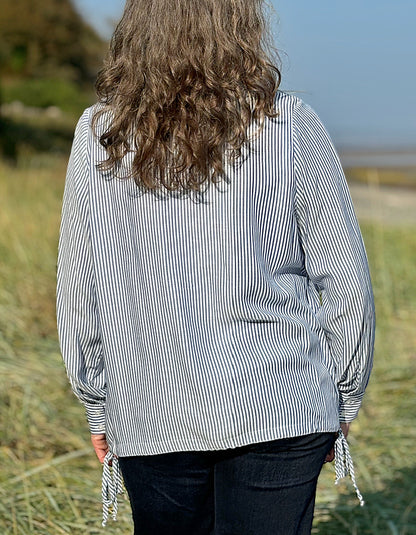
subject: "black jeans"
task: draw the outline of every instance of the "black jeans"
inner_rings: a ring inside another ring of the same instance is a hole
[[[120,465],[132,508],[136,535],[306,535],[311,533],[317,480],[326,456],[334,443],[335,433],[320,433],[306,436],[260,443],[223,451],[173,453],[151,456],[119,458]]]

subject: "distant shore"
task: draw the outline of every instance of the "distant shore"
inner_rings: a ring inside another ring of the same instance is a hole
[[[369,168],[373,167],[380,168],[407,168],[412,167],[416,168],[416,147],[412,149],[392,150],[362,150],[340,149],[339,153],[343,166],[347,168]]]

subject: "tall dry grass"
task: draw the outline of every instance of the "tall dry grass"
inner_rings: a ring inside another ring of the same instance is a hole
[[[55,271],[57,240],[65,163],[56,160],[37,167],[33,162],[16,169],[0,163],[0,467],[0,533],[5,535],[60,534],[95,534],[100,532],[100,468],[92,451],[82,409],[70,391],[59,353],[54,319]],[[344,484],[338,489],[333,486],[333,467],[325,466],[320,482],[314,532],[322,535],[375,534],[416,535],[415,381],[416,361],[416,331],[414,327],[416,308],[416,229],[367,224],[363,230],[370,261],[377,305],[378,321],[375,368],[362,411],[352,430],[350,442],[360,486],[368,505],[360,509],[349,484]],[[123,502],[120,509],[119,523],[107,526],[107,534],[132,533],[128,503]]]

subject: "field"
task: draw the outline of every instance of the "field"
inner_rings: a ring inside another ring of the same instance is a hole
[[[100,467],[92,451],[82,409],[71,393],[59,353],[54,315],[55,273],[57,238],[65,164],[59,155],[47,162],[29,158],[17,166],[0,165],[0,467],[0,533],[4,535],[59,534],[101,534]],[[366,506],[360,509],[349,481],[335,488],[333,466],[325,467],[320,481],[314,533],[322,535],[372,534],[377,535],[416,535],[416,412],[415,397],[416,347],[416,227],[398,223],[394,226],[366,221],[362,227],[370,262],[375,292],[378,321],[374,372],[360,417],[352,426],[350,445],[356,467],[358,483],[366,501]],[[132,532],[128,503],[124,500],[121,505],[118,524],[108,523],[107,534],[126,534]]]

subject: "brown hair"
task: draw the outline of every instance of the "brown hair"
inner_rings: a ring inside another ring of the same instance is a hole
[[[275,117],[274,102],[280,82],[280,71],[272,61],[262,0],[127,0],[124,14],[114,33],[108,57],[98,77],[96,87],[101,106],[97,107],[93,122],[96,133],[99,118],[109,113],[111,120],[100,138],[100,142],[106,149],[109,158],[99,165],[102,170],[116,170],[124,156],[130,152],[134,153],[131,175],[138,185],[147,189],[201,190],[203,184],[222,181],[225,161],[236,162],[241,155],[243,146],[249,143],[248,128],[254,121],[262,128],[265,116]]]

